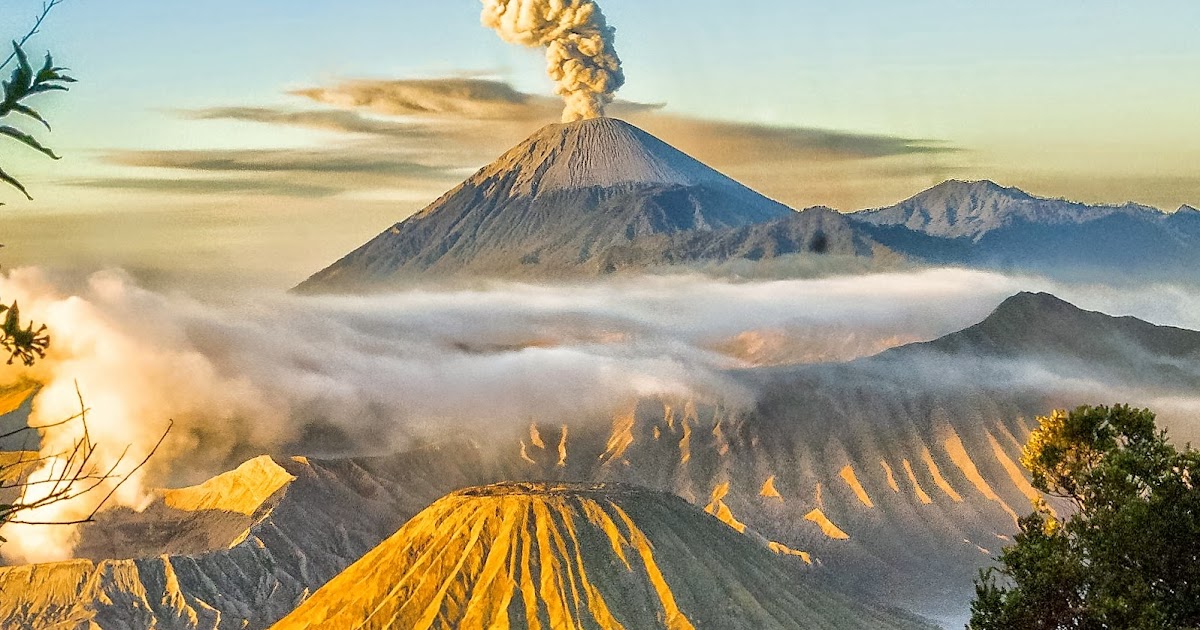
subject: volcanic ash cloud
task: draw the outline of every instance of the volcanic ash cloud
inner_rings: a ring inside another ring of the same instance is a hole
[[[548,75],[556,82],[556,91],[565,101],[563,123],[603,116],[606,105],[613,101],[615,92],[625,83],[620,60],[615,50],[615,29],[608,26],[600,7],[590,0],[483,0],[482,23],[497,32],[504,41],[532,48],[543,47],[546,51]]]

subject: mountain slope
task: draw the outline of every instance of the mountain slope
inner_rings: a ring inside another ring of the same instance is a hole
[[[851,602],[820,589],[798,572],[797,566],[676,497],[630,486],[508,483],[458,491],[442,499],[406,524],[400,531],[332,581],[277,625],[274,630],[326,629],[538,628],[691,629],[918,628],[923,624]]]
[[[597,259],[607,250],[643,237],[741,226],[787,216],[793,211],[748,189],[637,128],[616,119],[600,118],[547,126],[417,214],[392,227],[300,285],[300,291],[342,291],[384,286],[418,275],[481,274],[486,275],[549,274],[603,271]]]
[[[1036,197],[1016,188],[1007,188],[986,180],[969,182],[950,180],[918,194],[893,206],[853,213],[854,220],[881,226],[902,226],[910,230],[945,238],[965,238],[977,240],[989,233],[1022,222],[1044,226],[1079,224],[1118,214],[1160,218],[1162,213],[1152,208],[1131,204],[1120,206],[1094,206],[1065,200]]]

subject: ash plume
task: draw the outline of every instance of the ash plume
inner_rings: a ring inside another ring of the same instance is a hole
[[[565,101],[563,123],[603,116],[605,106],[613,101],[615,92],[625,83],[620,61],[614,46],[615,30],[608,25],[599,6],[590,0],[483,0],[482,24],[494,30],[507,42],[533,48],[545,47],[548,73],[555,82],[557,92]]]

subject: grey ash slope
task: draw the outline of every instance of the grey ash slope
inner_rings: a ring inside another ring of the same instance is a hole
[[[793,255],[812,255],[886,260],[889,256],[899,261],[899,256],[872,238],[864,229],[835,210],[823,207],[813,207],[769,221],[718,230],[697,230],[640,238],[626,245],[611,247],[599,258],[602,270],[649,269],[672,265],[717,264],[732,261],[761,261]]]
[[[792,210],[745,187],[631,125],[615,119],[603,118],[547,126],[414,216],[394,226],[298,286],[301,291],[346,291],[387,285],[415,275],[450,275],[464,272],[485,275],[550,275],[573,272],[604,272],[604,254],[612,247],[626,246],[638,238],[743,226],[789,216]]]

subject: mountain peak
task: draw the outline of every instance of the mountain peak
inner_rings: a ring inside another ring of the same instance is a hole
[[[738,186],[733,181],[650,134],[624,121],[615,118],[602,117],[572,122],[546,125],[475,177],[483,179],[505,172],[516,179],[510,193],[532,195],[550,192],[595,187],[613,187],[625,185],[665,185],[694,186],[706,184],[724,186]]]
[[[925,196],[998,195],[1026,199],[1033,198],[1030,194],[1016,187],[1005,187],[991,180],[963,180],[951,179],[936,185],[914,196],[913,198]]]
[[[978,324],[927,343],[915,344],[907,348],[929,349],[950,353],[966,353],[1027,358],[1052,355],[1104,365],[1131,364],[1142,357],[1189,357],[1200,353],[1200,332],[1165,326],[1160,326],[1129,316],[1118,317],[1099,312],[1085,310],[1049,293],[1021,292],[1006,299],[986,318]]]
[[[1004,319],[1017,314],[1076,313],[1086,312],[1074,305],[1050,293],[1022,291],[1004,300],[993,312],[988,318]]]

